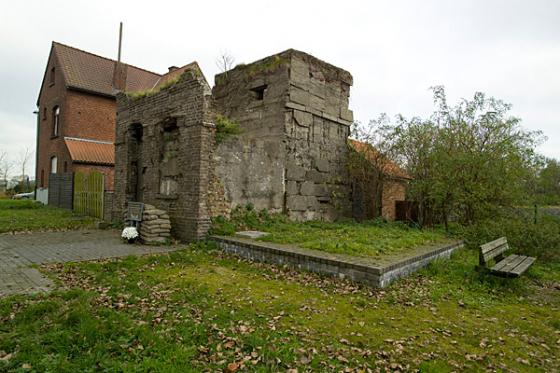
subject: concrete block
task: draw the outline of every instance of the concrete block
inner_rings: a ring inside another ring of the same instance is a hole
[[[325,181],[325,174],[322,173],[314,169],[313,170],[307,171],[306,174],[306,180],[308,180],[317,183],[321,183]]]
[[[330,164],[328,160],[326,159],[315,159],[314,162],[314,164],[317,170],[323,172],[328,172],[330,169]]]
[[[330,195],[329,191],[326,185],[322,184],[316,184],[315,186],[314,195],[320,197],[326,197]]]
[[[313,95],[308,95],[308,104],[305,106],[309,106],[309,107],[319,111],[324,111],[325,109],[325,101],[323,98]]]
[[[289,180],[293,180],[302,181],[305,179],[306,171],[303,167],[299,166],[292,166],[288,168],[287,173],[287,179]]]
[[[316,184],[310,181],[304,181],[306,182],[302,183],[300,190],[301,195],[307,196],[311,196],[315,195],[315,189],[316,191],[315,185]]]
[[[286,182],[286,191],[287,195],[295,195],[299,193],[298,187],[298,183],[296,181],[290,180]]]
[[[353,121],[353,112],[350,110],[344,107],[340,108],[340,118],[347,121]]]
[[[309,106],[310,102],[310,94],[307,92],[301,89],[292,86],[290,89],[290,101],[306,106]]]
[[[310,113],[298,110],[294,110],[293,116],[297,124],[301,126],[308,127],[313,124],[313,115]]]
[[[306,211],[308,207],[308,201],[307,197],[299,195],[296,195],[292,196],[287,196],[287,207],[289,210],[298,211]]]

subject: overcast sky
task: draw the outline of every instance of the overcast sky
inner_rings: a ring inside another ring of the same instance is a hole
[[[3,2],[0,13],[0,150],[7,150],[15,160],[22,147],[35,148],[35,105],[52,40],[112,58],[117,58],[118,21],[124,21],[123,61],[162,74],[171,65],[181,66],[194,60],[198,61],[211,85],[217,69],[215,59],[224,49],[234,56],[237,63],[247,63],[289,48],[302,50],[351,72],[354,77],[350,105],[356,119],[365,122],[383,112],[392,117],[397,114],[427,116],[433,108],[429,86],[445,85],[450,102],[471,97],[476,90],[513,104],[513,114],[521,118],[524,128],[543,131],[549,140],[538,150],[549,157],[560,158],[560,1],[556,0],[382,1],[281,1],[120,1],[39,1],[20,0]],[[35,172],[32,163],[29,174]]]

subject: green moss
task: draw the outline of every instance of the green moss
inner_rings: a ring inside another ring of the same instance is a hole
[[[134,100],[146,97],[149,97],[158,93],[161,91],[166,89],[172,86],[181,81],[185,73],[177,76],[171,79],[166,80],[163,84],[154,88],[126,93],[127,97]],[[195,77],[195,70],[192,70],[191,72]]]
[[[267,74],[275,72],[278,69],[283,66],[286,66],[288,62],[288,58],[284,56],[275,55],[267,58],[261,61],[251,64],[247,65],[243,65],[242,68],[246,69],[249,77],[253,77],[259,74]]]
[[[218,114],[215,119],[216,131],[215,137],[217,145],[218,144],[222,143],[226,138],[230,136],[235,135],[242,133],[242,130],[238,124],[232,121],[226,117]]]

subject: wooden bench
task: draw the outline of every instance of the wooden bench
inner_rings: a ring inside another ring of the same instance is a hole
[[[517,277],[523,273],[532,265],[536,258],[512,254],[506,257],[502,254],[509,249],[506,237],[502,237],[498,239],[487,243],[480,246],[479,263],[479,268],[486,270],[495,275],[506,277]],[[495,264],[493,267],[489,268],[488,264],[490,260],[494,260]]]

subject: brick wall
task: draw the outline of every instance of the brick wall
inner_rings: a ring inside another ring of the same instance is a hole
[[[72,163],[61,134],[57,137],[53,137],[53,109],[58,105],[61,109],[61,119],[64,114],[64,107],[66,96],[66,91],[64,79],[57,61],[53,53],[51,53],[46,70],[46,74],[41,91],[38,110],[40,115],[38,128],[39,134],[38,133],[37,153],[38,157],[36,178],[38,182],[38,187],[48,187],[49,174],[51,173],[51,157],[56,156],[58,160],[58,168],[57,172],[63,172],[65,162],[70,168]],[[53,67],[55,68],[55,79],[54,84],[50,84],[50,72]]]
[[[51,157],[57,156],[58,172],[71,172],[84,169],[85,165],[74,165],[64,142],[64,137],[74,137],[114,142],[115,130],[115,115],[116,106],[115,99],[67,89],[62,72],[55,55],[51,53],[48,61],[45,78],[41,90],[39,102],[39,129],[37,149],[38,160],[36,177],[38,182],[38,187],[48,188],[48,179],[51,172]],[[60,109],[58,136],[53,136],[54,117],[53,110],[57,105]],[[88,169],[99,169],[107,175],[112,190],[113,167],[106,167],[92,166]],[[55,67],[55,83],[50,85],[50,70]],[[43,172],[43,182],[41,185],[41,176]]]
[[[73,172],[80,172],[87,173],[96,172],[100,172],[104,174],[105,178],[104,182],[106,191],[114,191],[114,167],[112,166],[93,165],[87,164],[74,163],[73,168]]]
[[[382,209],[381,213],[383,218],[393,222],[396,218],[396,201],[401,201],[405,200],[406,194],[406,182],[401,180],[389,179],[384,181],[383,185],[382,198]]]
[[[65,97],[62,130],[62,136],[90,139],[113,142],[115,137],[116,109],[116,104],[115,99],[69,90],[68,90]]]
[[[205,80],[199,72],[187,71],[177,83],[155,94],[140,98],[130,98],[120,93],[117,98],[116,164],[115,171],[115,192],[114,196],[115,216],[123,216],[128,201],[138,201],[153,205],[168,212],[170,216],[173,236],[185,241],[191,241],[203,237],[210,225],[210,216],[208,204],[208,189],[214,145],[214,128],[212,121],[210,90]]]

